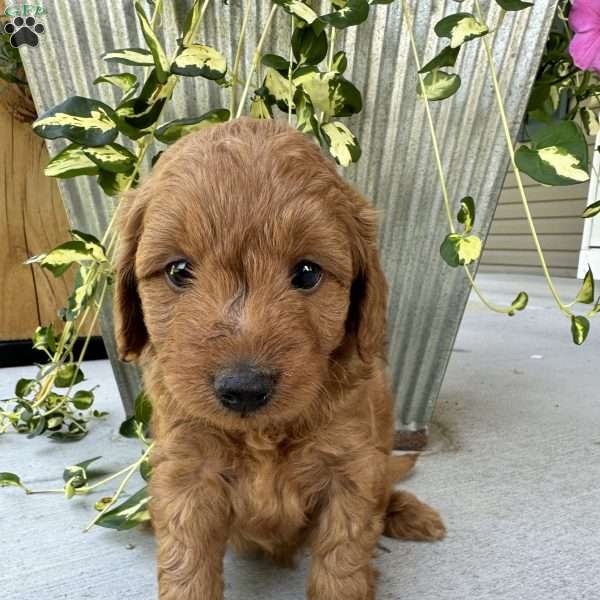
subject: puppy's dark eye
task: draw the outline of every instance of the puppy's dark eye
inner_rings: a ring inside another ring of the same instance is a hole
[[[170,284],[177,289],[181,289],[187,286],[193,276],[191,264],[186,259],[182,259],[175,261],[168,264],[165,270],[166,276]]]
[[[295,288],[303,290],[312,290],[318,285],[322,277],[322,270],[320,266],[315,263],[309,261],[303,260],[296,265],[293,269],[291,283]]]

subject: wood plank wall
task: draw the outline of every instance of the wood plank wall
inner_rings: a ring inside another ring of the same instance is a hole
[[[57,309],[64,304],[72,284],[73,274],[65,278],[56,279],[48,272],[35,265],[29,266],[22,263],[30,256],[44,252],[69,239],[67,219],[56,183],[42,173],[48,159],[44,141],[31,132],[31,124],[18,122],[0,105],[0,205],[2,212],[0,227],[0,341],[28,339],[37,326],[59,321],[56,315]]]

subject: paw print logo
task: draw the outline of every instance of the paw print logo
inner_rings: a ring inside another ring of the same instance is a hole
[[[39,41],[38,35],[44,33],[45,27],[40,23],[36,23],[36,19],[30,16],[25,19],[21,16],[17,16],[12,21],[4,24],[4,33],[11,35],[10,40],[10,45],[16,48],[25,44],[34,47],[38,45]]]

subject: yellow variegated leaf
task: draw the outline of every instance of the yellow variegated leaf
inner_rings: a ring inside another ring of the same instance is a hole
[[[107,52],[102,55],[102,58],[108,62],[115,62],[137,66],[154,66],[154,61],[151,51],[141,48],[125,48]]]
[[[84,148],[83,151],[88,158],[101,168],[111,172],[122,173],[130,171],[136,160],[135,155],[123,146],[114,143],[105,146]]]
[[[154,133],[156,139],[164,143],[169,144],[175,141],[193,131],[227,121],[231,115],[228,109],[215,109],[200,116],[173,120],[160,126]]]
[[[290,97],[293,97],[295,88],[293,84],[290,85],[289,78],[282,76],[277,70],[270,68],[266,68],[265,85],[267,88],[270,95],[274,98],[276,102],[282,102],[288,104]]]
[[[156,76],[159,83],[165,83],[169,75],[169,62],[164,50],[145,14],[144,10],[139,0],[135,0],[135,10],[137,14],[138,20],[142,29],[142,33],[152,55],[154,64],[156,71]]]
[[[49,139],[54,139],[63,137],[82,145],[89,146],[98,146],[110,143],[114,140],[118,133],[115,120],[115,113],[110,107],[96,100],[77,96],[73,96],[41,115],[33,124],[33,131],[42,137]]]
[[[171,72],[177,74],[187,76],[201,76],[213,80],[221,79],[225,74],[227,69],[226,60],[222,54],[212,47],[199,44],[194,44],[182,49],[171,66]]]
[[[581,168],[581,163],[576,157],[562,149],[555,146],[542,148],[537,151],[541,160],[553,168],[558,176],[579,182],[584,182],[589,180],[589,174]]]
[[[82,175],[95,175],[98,171],[97,165],[87,157],[84,153],[81,145],[72,143],[50,160],[44,170],[44,174],[50,177],[67,178]]]
[[[360,157],[361,151],[358,141],[348,127],[342,123],[337,121],[323,124],[320,128],[330,153],[339,164],[345,167],[349,166],[352,162],[356,162]]]
[[[480,22],[470,13],[458,13],[447,16],[436,24],[435,29],[436,34],[440,37],[445,37],[450,39],[450,48],[457,48],[468,41],[487,34],[489,31],[486,25]]]
[[[304,2],[300,0],[272,0],[277,4],[284,8],[289,13],[298,17],[309,24],[313,23],[319,16]]]
[[[454,48],[460,47],[464,42],[481,36],[488,32],[488,28],[484,25],[478,22],[474,17],[469,16],[461,19],[451,31],[450,46]]]

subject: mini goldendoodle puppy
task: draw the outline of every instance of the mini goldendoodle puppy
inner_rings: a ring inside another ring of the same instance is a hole
[[[154,402],[153,431],[157,444],[153,459],[151,515],[158,542],[159,587],[161,600],[219,600],[223,598],[222,564],[227,543],[242,552],[263,552],[283,564],[291,564],[296,550],[308,543],[312,555],[307,596],[312,600],[369,600],[374,598],[375,572],[371,562],[380,535],[417,540],[442,539],[445,529],[437,513],[408,492],[392,491],[392,484],[413,465],[412,457],[392,458],[393,419],[391,397],[384,374],[386,283],[378,260],[375,210],[339,176],[312,141],[283,122],[241,119],[189,134],[164,152],[148,179],[122,200],[116,292],[116,324],[119,352],[124,360],[139,360],[144,369],[145,385]]]

